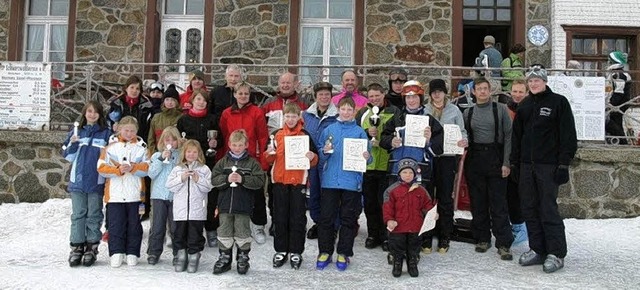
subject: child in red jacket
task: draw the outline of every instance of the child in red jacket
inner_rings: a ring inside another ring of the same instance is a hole
[[[403,261],[406,257],[408,271],[411,277],[417,277],[419,273],[417,267],[421,245],[421,240],[418,235],[423,223],[424,215],[434,206],[425,188],[415,179],[418,165],[413,159],[407,158],[398,161],[398,175],[400,180],[388,187],[384,194],[383,215],[383,219],[390,233],[388,238],[390,251],[393,258],[393,268],[392,273],[394,277],[399,277],[402,272],[402,267]]]

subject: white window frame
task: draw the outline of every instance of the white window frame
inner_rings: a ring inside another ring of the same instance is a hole
[[[327,18],[304,18],[304,7],[305,1],[301,0],[300,19],[300,34],[298,46],[299,50],[298,62],[302,64],[302,50],[304,37],[302,31],[306,28],[323,28],[323,44],[322,65],[325,66],[330,65],[330,61],[331,57],[344,57],[346,56],[330,55],[330,33],[332,28],[347,28],[351,29],[351,48],[349,58],[350,56],[350,63],[344,66],[352,66],[354,62],[355,42],[355,30],[356,26],[355,21],[355,0],[352,0],[351,19],[336,19],[328,18],[330,0],[327,0],[326,15]],[[330,71],[327,67],[322,70],[322,81],[330,82]],[[336,87],[341,90],[341,84]]]
[[[203,13],[200,15],[186,15],[186,6],[187,0],[183,0],[183,15],[169,14],[165,14],[166,10],[166,0],[163,0],[161,9],[162,13],[161,28],[159,61],[163,64],[167,64],[165,51],[166,47],[166,34],[169,29],[179,29],[182,34],[180,49],[179,63],[186,64],[193,62],[194,63],[202,63],[203,55],[205,52],[203,51],[204,37],[204,5],[203,8]],[[200,42],[200,59],[194,60],[186,60],[186,54],[187,40],[186,38],[188,29],[199,29],[203,38]],[[185,89],[188,84],[188,72],[186,70],[186,65],[180,65],[177,72],[167,72],[161,75],[161,80],[167,84],[172,83],[176,84],[180,87]]]
[[[51,0],[47,0],[47,15],[43,15],[33,16],[29,15],[29,6],[33,0],[26,0],[24,6],[25,12],[24,25],[23,50],[22,59],[26,61],[27,59],[27,52],[36,52],[34,51],[27,51],[29,38],[28,29],[30,25],[42,25],[46,28],[44,28],[42,56],[42,62],[50,62],[50,54],[51,52],[50,47],[51,27],[60,25],[67,27],[67,37],[68,39],[68,10],[67,12],[67,16],[51,16]],[[64,79],[64,71],[52,71],[53,77],[57,79]],[[52,51],[55,52],[63,52],[65,55],[65,62],[66,60],[66,53],[68,48],[66,44],[67,43],[67,39],[65,39],[65,51]]]

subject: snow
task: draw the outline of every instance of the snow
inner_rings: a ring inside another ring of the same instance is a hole
[[[271,259],[274,253],[271,236],[265,245],[252,244],[250,273],[242,277],[237,274],[234,261],[232,271],[219,275],[212,275],[213,264],[217,258],[217,248],[205,248],[198,273],[175,273],[171,264],[170,251],[165,250],[159,265],[148,265],[144,253],[138,265],[111,268],[108,263],[107,244],[102,242],[97,263],[91,267],[69,268],[67,261],[69,250],[68,244],[71,206],[71,199],[54,199],[41,204],[0,204],[0,289],[129,289],[146,287],[152,289],[174,288],[207,289],[384,289],[390,288],[401,289],[433,288],[440,289],[525,289],[638,289],[640,282],[639,244],[640,218],[624,219],[590,220],[566,219],[565,223],[569,250],[564,269],[552,274],[544,274],[540,266],[521,267],[517,263],[517,257],[528,249],[526,243],[512,248],[515,261],[501,261],[494,248],[483,254],[476,253],[471,244],[452,242],[449,253],[444,254],[434,253],[423,255],[419,265],[421,277],[411,278],[406,272],[406,265],[402,278],[391,277],[391,268],[386,262],[386,254],[380,248],[369,250],[363,247],[366,231],[364,214],[360,219],[361,228],[355,242],[355,254],[346,272],[338,272],[333,263],[323,271],[316,270],[317,240],[307,240],[302,268],[297,271],[291,269],[288,264],[279,269],[272,268]],[[142,249],[145,253],[149,222],[143,222],[145,233]]]

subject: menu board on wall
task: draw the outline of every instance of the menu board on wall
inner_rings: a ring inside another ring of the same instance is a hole
[[[23,129],[36,130],[49,130],[50,114],[50,95],[51,73],[51,65],[49,64],[34,62],[0,62],[0,129],[9,130]]]
[[[564,76],[548,76],[548,85],[554,93],[560,94],[566,97],[571,105],[575,121],[577,137],[578,140],[590,140],[603,141],[605,137],[605,81],[604,77],[586,77]]]

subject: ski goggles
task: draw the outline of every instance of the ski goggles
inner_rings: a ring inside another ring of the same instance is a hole
[[[164,85],[158,82],[157,82],[150,84],[150,91],[158,90],[164,92]]]

